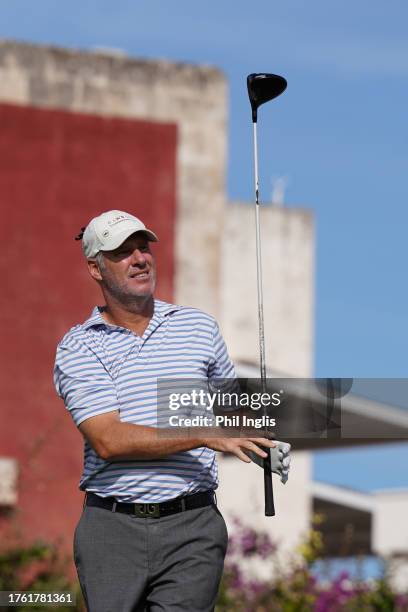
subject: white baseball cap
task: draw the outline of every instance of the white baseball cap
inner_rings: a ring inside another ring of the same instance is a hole
[[[117,210],[111,210],[93,218],[83,231],[82,238],[82,246],[84,254],[87,259],[95,257],[99,251],[110,251],[117,248],[131,235],[136,232],[143,232],[149,241],[158,242],[158,238],[151,230],[147,229],[143,222],[136,217],[128,213]]]

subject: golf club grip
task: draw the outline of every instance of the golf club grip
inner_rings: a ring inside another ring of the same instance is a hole
[[[263,459],[264,479],[265,507],[265,516],[275,516],[275,511],[273,489],[270,452],[269,451],[267,457]]]

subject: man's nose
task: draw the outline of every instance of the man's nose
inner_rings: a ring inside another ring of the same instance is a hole
[[[140,249],[136,248],[134,250],[132,254],[132,265],[145,265],[146,263],[145,255],[144,254]]]

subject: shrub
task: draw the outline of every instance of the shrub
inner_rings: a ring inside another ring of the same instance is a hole
[[[312,572],[311,566],[322,554],[322,540],[319,532],[313,528],[308,536],[298,549],[298,554],[282,569],[277,554],[277,548],[268,535],[245,526],[236,519],[234,531],[231,536],[216,609],[217,612],[373,612],[408,612],[408,598],[393,591],[387,579],[364,581],[353,580],[344,571],[331,581],[319,582]],[[268,578],[254,578],[254,572],[248,569],[248,561],[252,561],[254,568],[262,566],[262,575],[267,574]]]
[[[42,542],[36,542],[28,546],[24,545],[14,545],[0,551],[0,591],[65,592],[72,592],[76,597],[77,604],[73,606],[58,605],[59,612],[85,612],[81,591],[78,583],[69,581],[67,577],[67,569],[68,559],[62,557],[56,546]],[[13,610],[17,610],[21,612],[31,612],[38,610],[52,609],[52,605],[37,604],[23,605],[13,606]]]

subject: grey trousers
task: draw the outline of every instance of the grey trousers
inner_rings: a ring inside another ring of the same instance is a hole
[[[142,518],[95,507],[85,506],[74,535],[74,559],[83,595],[89,612],[197,612],[208,612],[213,611],[222,574],[228,538],[224,519],[215,505],[191,510],[160,518]]]

